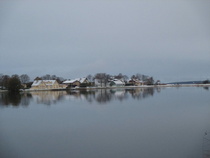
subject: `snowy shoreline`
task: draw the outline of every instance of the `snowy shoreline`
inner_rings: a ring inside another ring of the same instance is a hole
[[[67,90],[87,90],[102,89],[124,89],[131,88],[129,89],[138,88],[151,88],[166,87],[210,87],[210,84],[166,84],[164,85],[149,85],[133,86],[122,86],[116,87],[118,86],[109,87],[111,86],[107,87],[80,87],[76,88],[64,89],[45,89],[29,90],[31,89],[25,90],[26,92],[31,91],[52,91]]]
[[[82,87],[67,89],[62,88],[58,89],[35,89],[37,90],[33,89],[34,90],[28,89],[23,90],[20,92],[25,92],[42,91],[56,91],[73,90],[86,90],[103,89],[123,89],[132,88],[130,89],[137,88],[151,88],[172,87],[210,87],[210,84],[167,84],[163,85],[149,85],[133,86],[122,86],[116,87],[118,86],[108,87]],[[0,93],[9,92],[6,90],[0,90]]]

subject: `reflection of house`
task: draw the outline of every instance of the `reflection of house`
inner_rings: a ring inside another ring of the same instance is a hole
[[[65,91],[38,91],[40,92],[35,91],[37,92],[32,92],[31,94],[34,100],[38,103],[42,103],[48,105],[50,105],[56,103],[58,100],[63,99],[61,98],[67,94],[67,92]]]
[[[33,90],[37,90],[50,89],[59,89],[60,87],[57,81],[55,80],[35,80],[31,86],[32,91]]]
[[[81,84],[88,84],[89,82],[87,78],[76,78],[78,79],[68,80],[64,81],[63,84],[65,84],[71,87],[75,87],[76,86],[80,87]]]
[[[123,81],[116,79],[115,79],[110,82],[110,86],[119,87],[125,86],[125,83]]]
[[[136,86],[144,85],[143,84],[143,82],[137,79],[131,79],[130,81],[129,79],[129,84]]]

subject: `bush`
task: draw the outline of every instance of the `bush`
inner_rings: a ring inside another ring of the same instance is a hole
[[[11,92],[19,92],[19,89],[21,89],[21,83],[20,79],[16,76],[14,76],[10,78],[8,84],[8,90]]]

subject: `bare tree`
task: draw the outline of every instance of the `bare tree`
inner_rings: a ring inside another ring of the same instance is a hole
[[[124,82],[127,82],[129,78],[128,77],[127,75],[123,75],[123,78]]]
[[[149,77],[148,79],[147,77],[146,84],[149,85],[153,85],[154,84],[154,80],[153,77]]]
[[[132,75],[131,78],[133,80],[137,79],[136,75]]]
[[[53,80],[56,80],[60,77],[55,76],[57,75],[53,75],[49,78]]]
[[[51,75],[47,74],[41,77],[43,78],[41,79],[46,80],[50,80],[51,79]]]
[[[120,80],[124,78],[123,77],[122,73],[119,73],[119,74],[115,76],[115,78]]]
[[[30,77],[26,74],[22,74],[20,77],[20,79],[21,83],[25,83],[24,84],[29,82],[30,81]]]
[[[142,74],[138,73],[137,72],[136,77],[138,80],[142,80],[143,76]]]
[[[110,78],[110,75],[105,73],[97,73],[94,78],[98,80],[102,88],[103,83],[105,86],[106,86]]]
[[[90,73],[86,78],[91,82],[93,82],[93,77]]]
[[[2,78],[2,88],[4,89],[8,89],[9,82],[10,76],[6,75],[3,75]]]
[[[3,82],[3,74],[0,74],[0,88],[2,88],[3,84],[2,86]]]
[[[143,81],[147,81],[149,77],[150,76],[142,75],[142,79]]]

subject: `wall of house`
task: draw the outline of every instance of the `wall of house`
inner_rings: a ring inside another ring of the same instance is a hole
[[[31,88],[32,90],[36,90],[40,89],[38,90],[43,89],[59,89],[60,87],[60,86],[56,80],[53,85],[52,82],[49,81],[47,82],[42,81],[39,85],[35,86],[32,86]]]
[[[78,81],[76,81],[71,85],[76,86],[80,86],[80,82]]]
[[[46,89],[46,85],[42,82],[40,84],[36,86],[32,86],[31,89]]]

